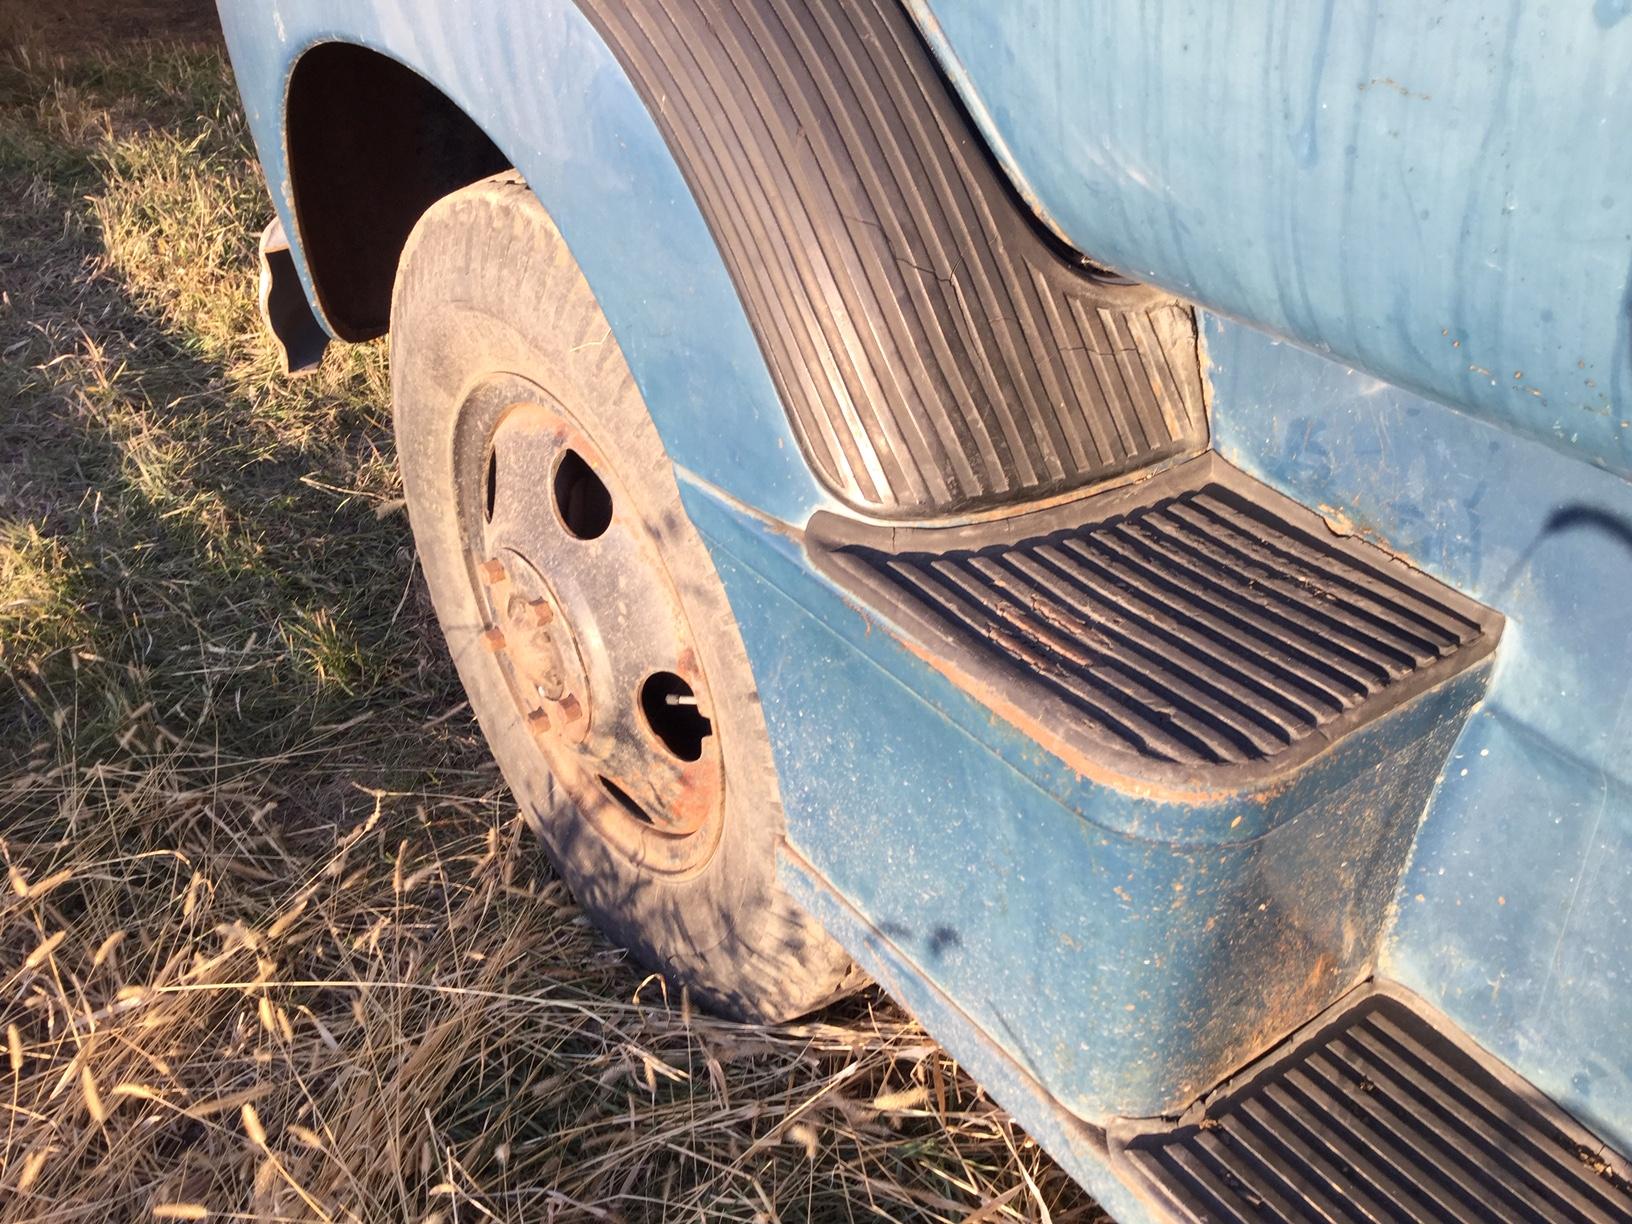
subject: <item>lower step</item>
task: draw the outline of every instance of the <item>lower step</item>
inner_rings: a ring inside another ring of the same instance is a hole
[[[1215,792],[1289,772],[1367,722],[1473,665],[1494,649],[1501,617],[1357,537],[1337,535],[1325,520],[1209,454],[1138,484],[1053,508],[968,526],[909,528],[874,527],[826,513],[815,516],[806,538],[817,566],[905,631],[949,676],[1089,772]]]
[[[1375,984],[1312,1024],[1270,1055],[1205,1097],[1176,1122],[1126,1121],[1110,1128],[1111,1152],[1130,1180],[1181,1219],[1227,1222],[1303,1221],[1632,1222],[1632,1189],[1617,1172],[1618,1163],[1601,1144],[1547,1099],[1402,990]]]

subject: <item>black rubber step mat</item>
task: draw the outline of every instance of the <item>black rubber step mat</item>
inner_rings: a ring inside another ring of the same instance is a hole
[[[578,0],[645,98],[715,237],[805,454],[829,488],[845,503],[884,517],[928,517],[1055,494],[1206,448],[1206,425],[1194,313],[1173,296],[1105,274],[1046,234],[1001,175],[898,0]]]
[[[818,513],[806,540],[816,566],[896,625],[951,678],[1027,729],[1043,729],[1067,751],[1147,779],[1210,786],[1249,781],[1300,765],[1335,739],[1486,657],[1500,632],[1501,617],[1359,538],[1337,535],[1323,519],[1209,454],[1137,485],[993,523],[947,528],[891,528]]]
[[[1182,1219],[1227,1222],[1457,1221],[1466,1224],[1573,1221],[1583,1224],[1632,1221],[1632,1187],[1623,1179],[1624,1163],[1537,1090],[1479,1049],[1442,1017],[1396,986],[1377,982],[1343,1003],[1171,1123],[1119,1122],[1108,1131],[1114,1159],[1131,1181]]]

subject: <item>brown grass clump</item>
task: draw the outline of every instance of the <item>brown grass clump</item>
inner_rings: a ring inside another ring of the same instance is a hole
[[[267,210],[223,59],[214,47],[137,46],[59,61],[19,52],[0,62],[0,677],[0,1098],[0,1219],[1089,1220],[1096,1209],[909,1019],[874,993],[800,1024],[761,1028],[708,1019],[638,974],[587,925],[524,831],[465,707],[418,584],[393,466],[381,349],[338,352],[311,382],[282,382],[253,315],[253,237]]]

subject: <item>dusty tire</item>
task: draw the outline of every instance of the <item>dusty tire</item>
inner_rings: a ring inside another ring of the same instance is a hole
[[[440,201],[420,219],[405,248],[392,301],[391,370],[397,440],[414,536],[437,613],[474,710],[511,788],[576,899],[602,930],[711,1011],[772,1021],[805,1013],[841,993],[853,972],[843,951],[782,891],[774,871],[783,818],[762,713],[734,618],[707,552],[683,511],[670,462],[598,303],[548,215],[520,180],[508,174],[474,185]],[[516,401],[538,392],[562,424],[553,435],[539,426],[540,446],[574,428],[617,469],[607,483],[621,529],[648,531],[667,567],[698,676],[706,676],[708,714],[721,776],[718,823],[707,844],[678,857],[666,832],[636,823],[627,830],[590,781],[594,766],[566,759],[523,709],[521,666],[491,646],[497,598],[485,603],[482,550],[498,546],[472,539],[490,528],[471,525],[468,461],[476,445],[489,447],[486,516],[501,498],[523,507],[503,519],[525,520],[524,489],[498,483],[499,430],[535,427],[512,424]],[[481,423],[494,404],[510,403],[491,426]]]

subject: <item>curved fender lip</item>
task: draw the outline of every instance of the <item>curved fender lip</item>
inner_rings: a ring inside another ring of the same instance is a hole
[[[803,522],[815,508],[840,506],[818,483],[801,453],[719,250],[650,112],[603,41],[572,0],[494,0],[479,6],[357,4],[340,6],[320,0],[270,0],[263,4],[223,3],[223,26],[247,117],[295,263],[310,288],[299,234],[295,229],[283,112],[290,74],[307,50],[337,41],[372,50],[412,70],[449,99],[502,151],[554,218],[594,290],[674,462],[704,474],[750,504],[784,522]]]
[[[329,341],[329,335],[319,321],[305,293],[281,218],[275,217],[262,232],[259,243],[259,278],[258,305],[263,324],[275,343],[283,373],[294,377],[317,371]]]

